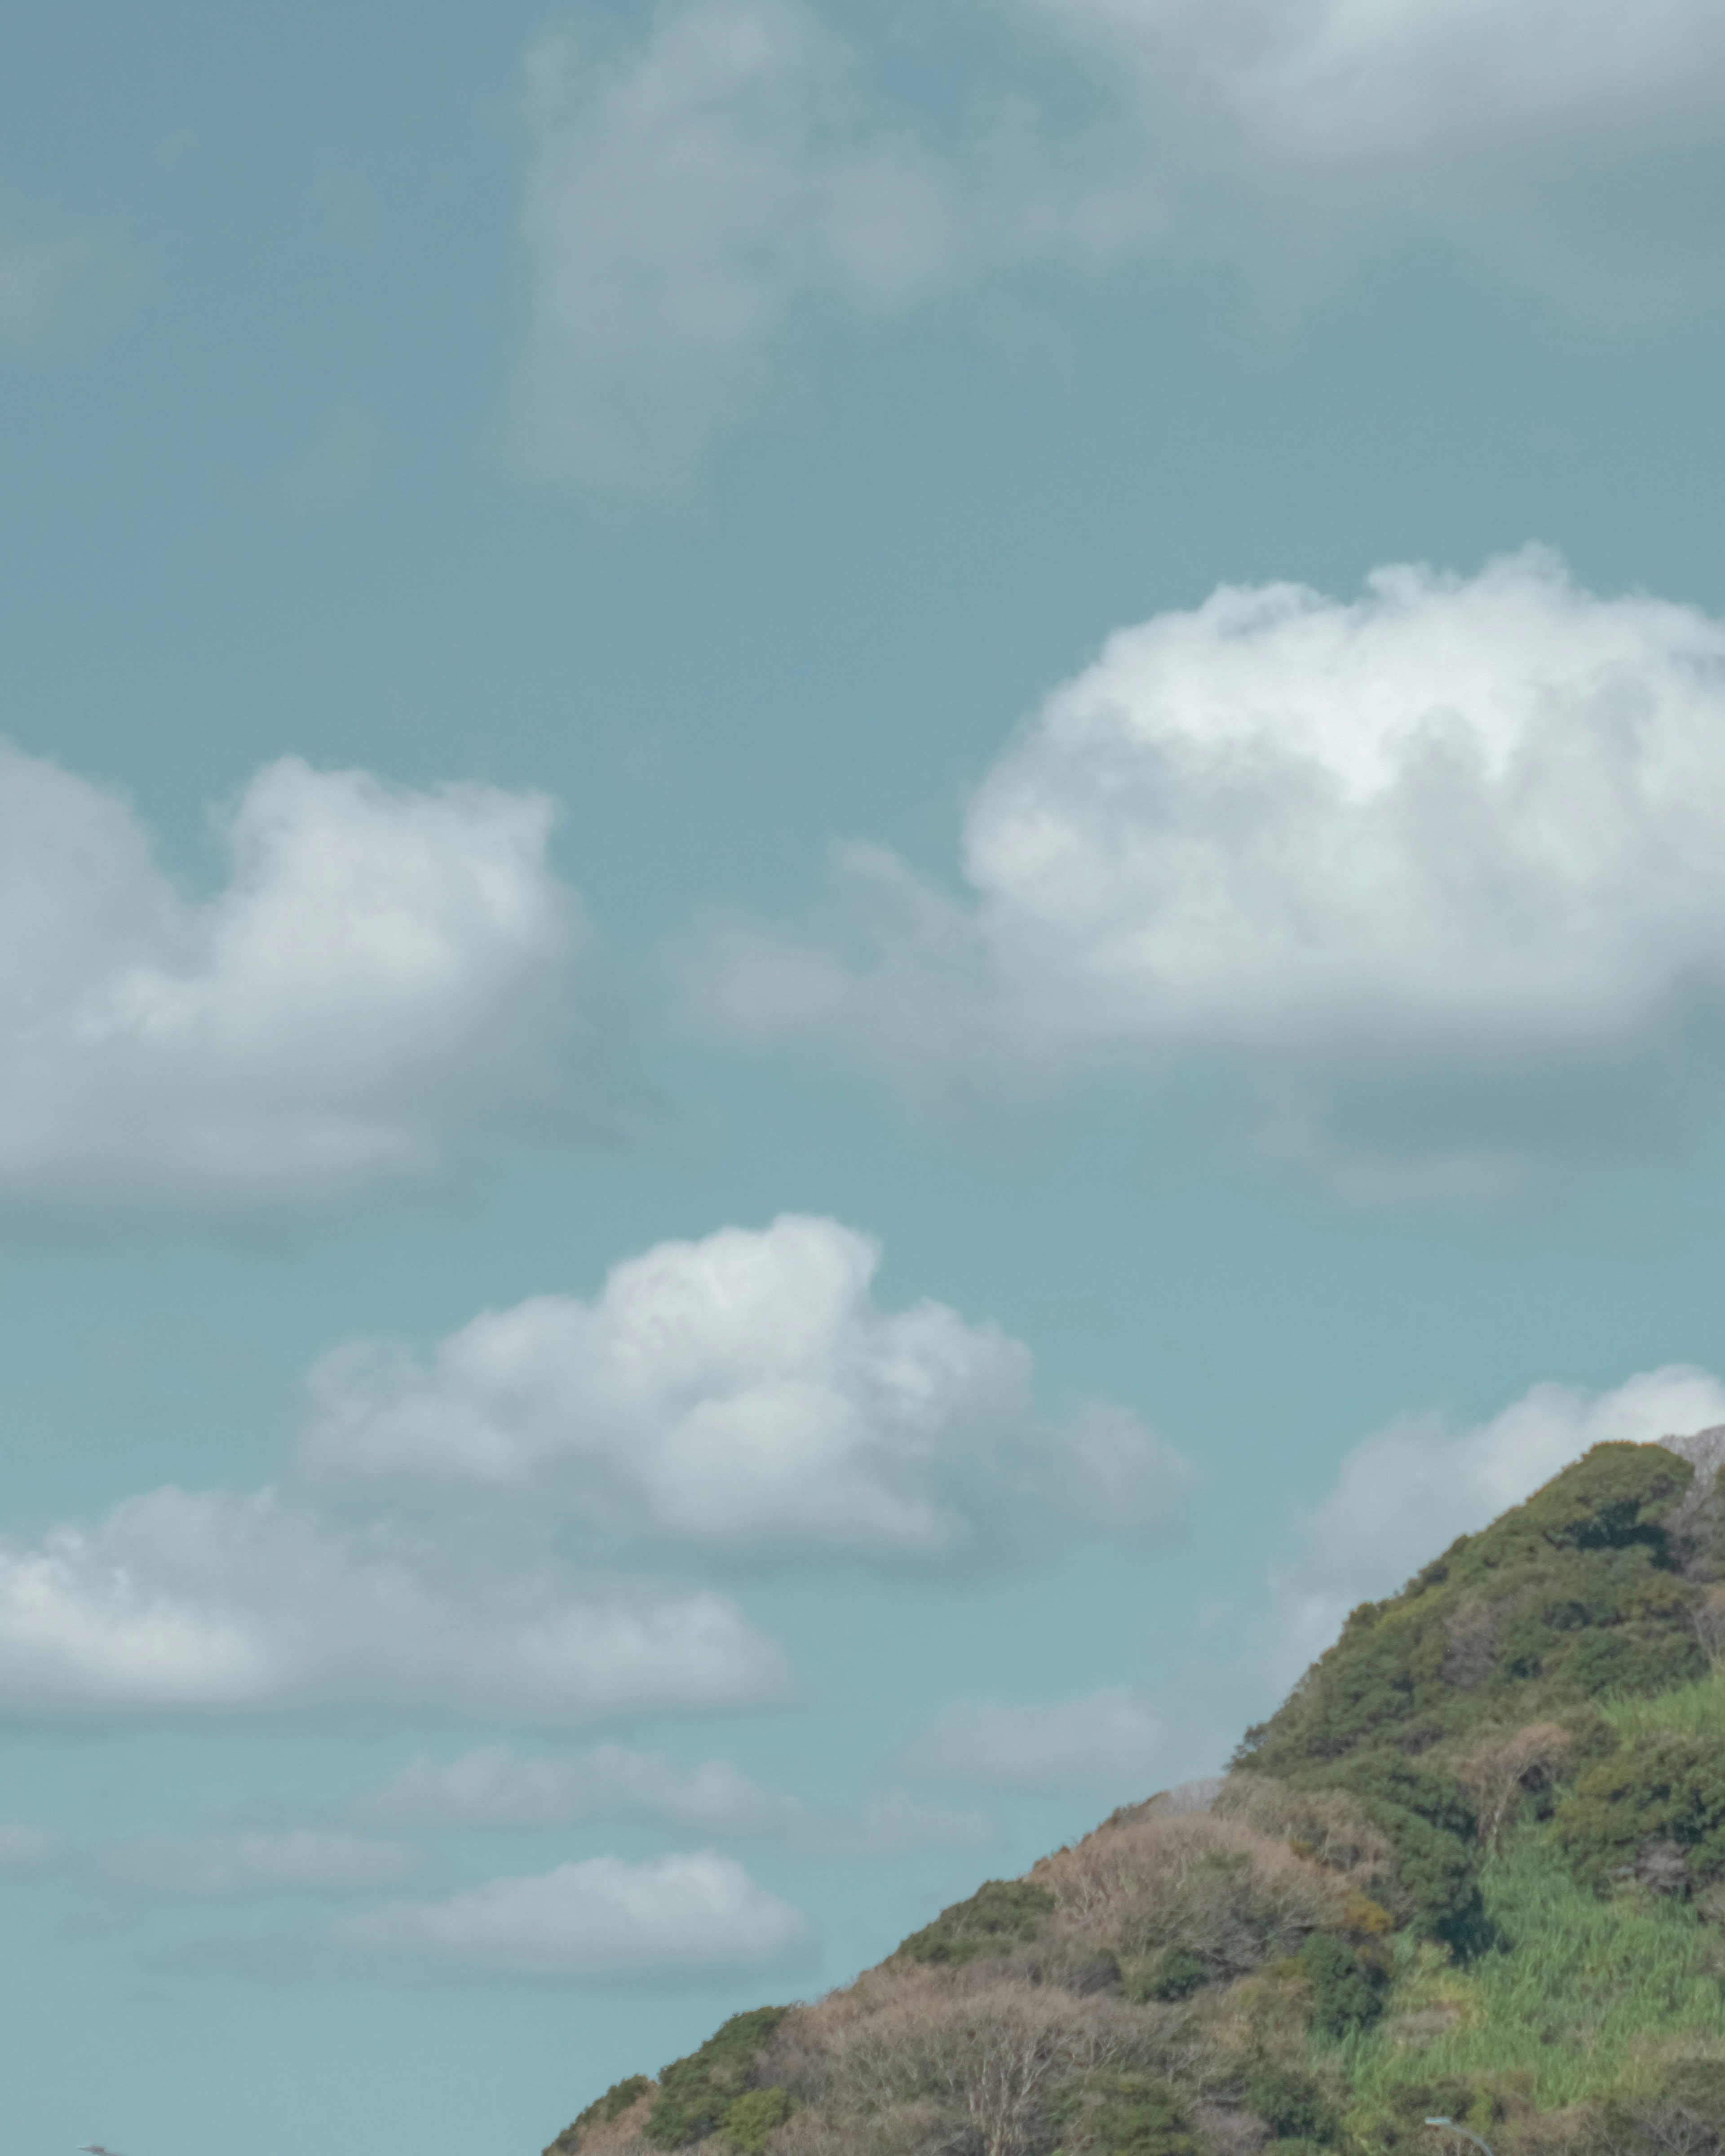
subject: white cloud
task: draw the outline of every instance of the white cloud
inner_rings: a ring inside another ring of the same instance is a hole
[[[896,1771],[917,1779],[1003,1790],[1095,1795],[1105,1801],[1122,1802],[1146,1797],[1154,1792],[1175,1748],[1171,1731],[1149,1702],[1136,1693],[1117,1686],[1069,1700],[1015,1704],[984,1702],[956,1702],[906,1743],[892,1761]]]
[[[311,515],[344,508],[367,494],[376,480],[383,445],[382,430],[370,413],[357,404],[345,403],[329,414],[317,434],[283,473],[280,487],[285,506],[299,515]]]
[[[291,1896],[353,1896],[401,1887],[424,1866],[419,1853],[403,1845],[338,1830],[301,1826],[280,1829],[230,1829],[169,1835],[146,1835],[110,1843],[87,1853],[79,1868],[86,1880],[141,1899],[167,1902],[234,1902]]]
[[[943,42],[923,73],[963,85],[947,108],[904,89],[891,17],[855,39],[802,0],[685,0],[652,10],[631,38],[559,27],[536,39],[524,63],[521,334],[499,435],[506,460],[530,483],[656,491],[684,480],[711,438],[762,399],[778,349],[802,330],[834,319],[870,323],[1027,271],[1147,269],[1219,259],[1283,300],[1322,290],[1353,264],[1402,245],[1434,244],[1610,321],[1687,309],[1725,293],[1714,234],[1725,196],[1725,28],[1712,0],[1655,0],[1631,10],[1591,0],[1008,0],[914,32]]]
[[[1086,265],[1118,256],[1157,221],[1156,206],[1136,184],[1122,188],[1082,144],[1044,145],[1045,123],[1024,97],[971,99],[956,135],[943,132],[880,88],[875,59],[798,0],[692,0],[655,10],[634,45],[601,47],[588,32],[561,28],[541,36],[526,55],[523,106],[526,157],[519,236],[525,297],[521,333],[499,434],[506,461],[528,482],[658,493],[686,480],[710,439],[760,400],[778,346],[799,329],[834,316],[866,323],[888,320],[1002,266],[1060,259]]]
[[[1038,1408],[1030,1351],[993,1325],[972,1323],[935,1301],[884,1311],[870,1292],[880,1252],[872,1240],[829,1219],[786,1215],[760,1232],[727,1228],[698,1242],[668,1242],[616,1267],[594,1301],[546,1296],[476,1319],[420,1359],[400,1342],[357,1342],[325,1358],[313,1370],[300,1468],[334,1486],[384,1485],[396,1491],[525,1493],[608,1538],[732,1553],[843,1552],[894,1562],[1011,1555],[1080,1535],[1141,1542],[1168,1534],[1191,1476],[1183,1459],[1127,1409],[1093,1404],[1055,1416]]]
[[[1714,238],[1725,185],[1718,124],[1725,110],[1725,25],[1710,0],[1656,0],[1630,11],[1596,0],[1014,0],[1007,13],[1051,32],[1055,49],[1088,59],[1101,111],[1122,121],[1120,177],[1158,192],[1179,251],[1231,259],[1267,286],[1317,288],[1348,264],[1399,245],[1430,243],[1615,326],[1627,314],[1662,316],[1717,300],[1725,287]]]
[[[1551,553],[1532,547],[1466,579],[1407,565],[1376,570],[1351,603],[1291,585],[1221,588],[1197,609],[1164,613],[1111,637],[1097,662],[1052,695],[996,761],[968,807],[963,841],[967,899],[947,897],[882,849],[841,850],[825,911],[790,925],[713,912],[679,955],[696,1021],[745,1041],[813,1037],[924,1092],[987,1091],[1003,1070],[1026,1086],[1083,1068],[1202,1066],[1217,1088],[1245,1087],[1267,1137],[1284,1152],[1368,1192],[1494,1192],[1537,1163],[1668,1142],[1716,1106],[1725,954],[1725,861],[1714,837],[1725,803],[1725,623],[1642,594],[1602,599],[1578,587]]]
[[[631,1576],[643,1554],[689,1562],[829,1559],[836,1553],[891,1564],[1022,1561],[1065,1541],[1106,1538],[1152,1545],[1175,1530],[1194,1476],[1189,1463],[1127,1409],[1091,1403],[1053,1415],[1039,1408],[1029,1349],[932,1301],[888,1312],[871,1295],[877,1246],[833,1221],[786,1216],[762,1232],[726,1229],[699,1243],[665,1243],[616,1268],[593,1302],[548,1296],[475,1320],[421,1359],[401,1342],[353,1342],[313,1367],[307,1421],[285,1478],[254,1491],[158,1488],[122,1502],[103,1517],[0,1543],[0,1716],[51,1720],[306,1718],[547,1727],[783,1703],[791,1686],[784,1656],[723,1594]],[[935,1830],[894,1802],[843,1819],[774,1799],[718,1762],[688,1777],[650,1756],[613,1750],[552,1774],[557,1805],[631,1806],[709,1833],[743,1828],[854,1849]]]
[[[800,1912],[758,1884],[734,1861],[710,1852],[631,1862],[610,1856],[563,1865],[542,1876],[495,1879],[436,1900],[400,1900],[336,1917],[318,1929],[207,1943],[198,1958],[210,1965],[262,1974],[363,1977],[403,1984],[471,1983],[499,1980],[583,1983],[703,1978],[804,1968],[815,1951],[814,1928]]]
[[[121,225],[59,216],[36,206],[0,197],[0,355],[29,359],[86,351],[120,323],[143,292],[149,280],[148,262]]]
[[[1393,1593],[1461,1535],[1476,1532],[1532,1493],[1596,1443],[1650,1443],[1725,1424],[1725,1385],[1705,1370],[1671,1366],[1634,1376],[1613,1390],[1599,1394],[1554,1382],[1542,1383],[1485,1423],[1461,1428],[1440,1414],[1401,1415],[1349,1452],[1331,1490],[1305,1524],[1299,1560],[1277,1583],[1275,1664],[1280,1679],[1288,1681],[1331,1644],[1349,1609]]]
[[[600,1121],[593,942],[578,899],[546,860],[553,807],[544,797],[470,784],[412,792],[360,772],[320,773],[290,757],[260,770],[216,827],[228,865],[226,884],[207,898],[187,897],[157,865],[147,832],[121,798],[0,743],[0,1218],[61,1219],[167,1212],[218,1217],[291,1216],[444,1177],[501,1136],[594,1127]]]
[[[976,1848],[999,1840],[999,1825],[988,1813],[936,1804],[899,1789],[876,1792],[853,1813],[829,1812],[790,1794],[767,1789],[724,1759],[707,1759],[691,1766],[662,1753],[609,1742],[573,1753],[528,1753],[503,1746],[470,1751],[448,1760],[423,1757],[409,1763],[388,1782],[353,1801],[353,1816],[388,1826],[423,1831],[471,1829],[566,1829],[604,1823],[647,1821],[708,1840],[773,1841],[806,1854],[832,1857],[889,1856],[925,1848]]]
[[[585,34],[563,28],[543,34],[527,56],[524,105],[529,149],[521,233],[526,279],[526,316],[504,428],[505,454],[523,477],[650,490],[681,481],[711,431],[733,418],[760,387],[762,352],[799,299],[821,296],[875,313],[901,306],[938,274],[946,244],[941,185],[916,151],[870,115],[845,46],[813,13],[788,0],[696,0],[696,4],[656,13],[641,47],[619,59],[599,54]]]
[[[0,1823],[0,1872],[28,1875],[53,1868],[60,1860],[66,1843],[60,1831],[33,1824]]]
[[[211,1721],[271,1715],[356,1720],[566,1724],[635,1715],[753,1707],[783,1699],[789,1682],[782,1654],[716,1593],[650,1594],[575,1578],[530,1545],[475,1534],[423,1535],[387,1518],[343,1523],[278,1491],[203,1494],[167,1488],[126,1501],[94,1527],[62,1526],[33,1544],[0,1546],[0,1712],[17,1719]]]
[[[1328,0],[1291,11],[1271,0],[1037,0],[1053,20],[1109,37],[1117,49],[1181,54],[1246,121],[1307,158],[1348,162],[1362,156],[1409,160],[1551,123],[1595,126],[1603,119],[1707,105],[1725,85],[1725,25],[1707,0],[1654,0],[1631,13],[1592,0]]]

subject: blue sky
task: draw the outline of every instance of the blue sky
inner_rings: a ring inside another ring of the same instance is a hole
[[[970,0],[940,9],[792,0],[248,12],[169,5],[67,4],[16,25],[0,95],[0,380],[5,399],[0,804],[0,1261],[8,1440],[0,1532],[0,1995],[15,2041],[7,2112],[20,2148],[103,2139],[135,2156],[535,2150],[610,2080],[675,2057],[735,2008],[839,1983],[983,1876],[1016,1871],[1123,1799],[1214,1768],[1340,1620],[1595,1441],[1725,1421],[1714,1249],[1722,1187],[1725,583],[1719,546],[1725,33],[1706,3]]]

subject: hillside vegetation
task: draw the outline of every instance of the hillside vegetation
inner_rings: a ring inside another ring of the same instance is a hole
[[[1350,2156],[1369,2150],[1457,2156],[1468,2145],[1423,2123],[1440,2113],[1488,2138],[1502,2156],[1718,2156],[1725,2148],[1725,1499],[1717,1471],[1725,1432],[1676,1446],[1601,1445],[1481,1533],[1461,1539],[1389,1600],[1363,1605],[1269,1723],[1250,1732],[1219,1783],[1129,1806],[1017,1881],[985,1883],[850,1985],[816,2002],[737,2015],[688,2058],[618,2084],[557,2138],[548,2156]]]

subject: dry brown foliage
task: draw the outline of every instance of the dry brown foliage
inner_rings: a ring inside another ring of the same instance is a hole
[[[1267,1778],[1238,1774],[1224,1784],[1207,1812],[1137,1807],[1038,1865],[1030,1876],[1055,1897],[1056,1911],[1040,1951],[1045,1956],[1078,1943],[1131,1963],[1177,1943],[1204,1958],[1220,1977],[1237,1976],[1296,1950],[1312,1930],[1348,1927],[1350,1910],[1390,1866],[1390,1844],[1356,1803],[1341,1792],[1301,1794]]]
[[[1466,1691],[1484,1681],[1494,1671],[1496,1650],[1504,1624],[1525,1598],[1517,1596],[1491,1599],[1476,1596],[1460,1601],[1443,1619],[1446,1649],[1441,1671],[1445,1682]]]
[[[771,2138],[772,2156],[921,2156],[947,2147],[951,2123],[937,2105],[928,2102],[911,2102],[887,2107],[865,2118],[834,2118],[809,2108],[799,2109]]]
[[[1257,2156],[1271,2137],[1270,2129],[1251,2112],[1236,2107],[1199,2104],[1193,2113],[1193,2123],[1212,2156]]]
[[[1491,1846],[1497,1847],[1512,1820],[1522,1793],[1554,1779],[1574,1750],[1574,1737],[1559,1724],[1548,1722],[1528,1724],[1507,1737],[1494,1738],[1480,1746],[1455,1764],[1455,1777],[1475,1800],[1479,1839]]]
[[[1240,1821],[1271,1837],[1281,1839],[1327,1868],[1345,1875],[1350,1885],[1363,1892],[1390,1873],[1394,1856],[1391,1842],[1354,1797],[1342,1790],[1301,1792],[1267,1776],[1240,1772],[1230,1777],[1214,1804],[1216,1816]]]
[[[787,2016],[766,2049],[762,2076],[788,2088],[817,2116],[798,2128],[796,2146],[775,2139],[775,2156],[824,2156],[841,2144],[824,2138],[843,2126],[845,2148],[898,2147],[909,2156],[970,2150],[976,2156],[1024,2156],[1045,2137],[1050,2106],[1060,2090],[1101,2068],[1152,2069],[1161,2059],[1160,2035],[1173,2015],[1102,1996],[1083,1997],[1011,1974],[966,1969],[879,1969],[855,1986]]]
[[[1176,1943],[1213,1962],[1219,1973],[1239,1974],[1296,1949],[1312,1930],[1341,1922],[1348,1894],[1344,1879],[1242,1822],[1208,1816],[1157,1817],[1081,1844],[1049,1864],[1038,1877],[1056,1894],[1058,1912],[1073,1929],[1125,1958],[1144,1956]]]
[[[660,2156],[645,2138],[644,2130],[658,2092],[656,2087],[650,2088],[629,2107],[608,2121],[597,2119],[582,2129],[578,2143],[582,2156]],[[561,2135],[547,2153],[548,2156],[578,2145]]]
[[[1692,1620],[1698,1640],[1712,1668],[1718,1669],[1725,1661],[1725,1585],[1715,1585],[1710,1588],[1692,1609]]]

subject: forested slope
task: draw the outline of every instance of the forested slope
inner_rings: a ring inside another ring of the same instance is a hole
[[[560,2134],[547,2156],[644,2156],[684,2148],[716,2156],[1299,2156],[1444,2147],[1425,2118],[1441,2113],[1486,2137],[1504,2156],[1711,2156],[1725,2148],[1725,1513],[1719,1432],[1678,1447],[1603,1445],[1480,1534],[1458,1541],[1391,1599],[1361,1607],[1270,1722],[1249,1732],[1220,1784],[1130,1806],[1018,1881],[988,1882],[850,1986],[814,2003],[738,2015],[691,2057],[619,2084]]]

